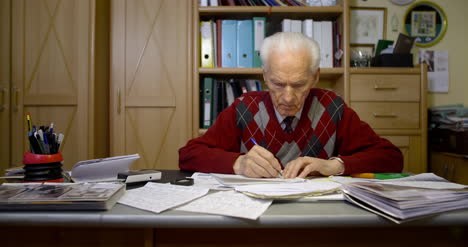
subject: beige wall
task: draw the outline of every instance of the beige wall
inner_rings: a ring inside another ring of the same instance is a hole
[[[438,50],[448,50],[449,54],[449,93],[428,93],[428,107],[449,104],[462,103],[468,106],[468,66],[466,60],[468,56],[468,48],[467,44],[468,38],[468,0],[431,0],[435,3],[440,6],[447,15],[448,25],[447,32],[441,41],[435,45],[425,49]],[[418,0],[411,4],[403,6],[396,5],[387,0],[351,0],[350,5],[364,7],[383,7],[387,8],[387,39],[396,40],[399,32],[403,32],[402,24],[403,18],[408,8],[413,4],[421,0]],[[398,32],[392,32],[391,19],[396,14],[398,21]],[[412,51],[415,56],[418,54],[419,48],[417,47]]]

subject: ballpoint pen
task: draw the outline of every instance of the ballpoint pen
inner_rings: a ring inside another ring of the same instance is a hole
[[[253,144],[256,145],[260,146],[252,136],[250,139]],[[280,178],[283,178],[283,170],[280,170],[279,172]]]
[[[259,145],[255,140],[253,137],[251,138],[250,139],[254,145]]]

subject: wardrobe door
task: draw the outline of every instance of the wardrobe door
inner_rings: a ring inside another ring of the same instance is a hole
[[[111,155],[120,155],[138,153],[142,157],[133,164],[132,169],[154,168],[161,169],[178,169],[178,149],[186,143],[191,134],[191,90],[190,86],[191,78],[190,69],[191,54],[189,38],[191,37],[191,1],[181,0],[129,1],[121,0],[113,0],[111,4],[111,91],[110,95],[111,137]]]
[[[92,151],[91,143],[94,129],[90,127],[93,120],[93,97],[89,97],[93,92],[93,42],[95,1],[90,0],[86,1],[76,0],[59,1],[15,0],[12,4],[12,53],[11,57],[12,75],[11,102],[12,134],[11,139],[12,163],[20,165],[24,152],[29,151],[29,143],[27,139],[27,129],[25,115],[29,112],[35,125],[48,125],[53,121],[56,132],[61,132],[66,136],[60,148],[64,158],[63,163],[66,169],[71,168],[77,161],[88,159]]]

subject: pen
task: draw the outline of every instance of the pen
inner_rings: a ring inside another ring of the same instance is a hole
[[[253,144],[255,145],[259,145],[253,137],[250,138],[250,139]],[[280,170],[279,172],[280,178],[283,178],[283,170]]]
[[[255,140],[253,137],[251,138],[250,139],[254,145],[259,145]]]
[[[409,176],[408,174],[398,173],[354,173],[356,174],[351,174],[351,177],[358,178],[379,179],[390,179],[401,178]]]

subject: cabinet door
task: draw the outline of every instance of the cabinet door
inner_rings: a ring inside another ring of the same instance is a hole
[[[34,125],[48,125],[54,121],[56,132],[64,132],[65,138],[60,149],[64,155],[64,168],[71,168],[77,161],[87,159],[90,152],[89,141],[94,132],[89,126],[91,122],[93,98],[89,96],[93,84],[92,57],[92,46],[94,11],[94,1],[46,1],[24,0],[22,1],[12,1],[12,102],[11,116],[12,120],[12,162],[18,165],[22,163],[22,158],[25,151],[29,150],[29,144],[27,140],[25,114],[30,111]]]
[[[404,161],[404,166],[403,170],[409,172],[416,173],[420,173],[427,172],[427,167],[425,155],[425,152],[422,152],[423,148],[425,148],[421,146],[421,140],[420,136],[381,136],[387,139],[400,149],[403,155]]]
[[[6,0],[0,0],[0,128],[4,134],[10,132],[10,109],[9,105],[10,81],[11,77],[10,76],[10,36],[11,38],[10,18],[11,14],[10,10],[11,2]],[[0,171],[2,171],[10,166],[10,139],[9,135],[2,134],[4,135],[0,135]]]
[[[191,77],[190,70],[191,53],[190,49],[191,15],[191,1],[180,0],[162,1],[136,1],[114,0],[111,5],[111,102],[110,106],[111,124],[111,155],[118,155],[139,153],[142,158],[138,160],[132,165],[132,169],[152,168],[165,169],[178,169],[178,149],[185,144],[191,133],[191,121],[189,112],[191,99],[190,88]]]

